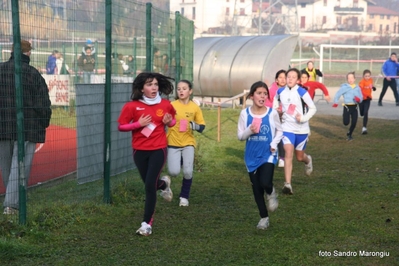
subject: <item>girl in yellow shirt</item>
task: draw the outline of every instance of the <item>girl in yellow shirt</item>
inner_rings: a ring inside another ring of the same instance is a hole
[[[192,92],[192,84],[187,80],[180,80],[177,85],[177,89],[178,99],[171,103],[176,111],[175,120],[176,118],[176,124],[172,127],[168,129],[167,137],[168,141],[168,155],[167,157],[168,171],[171,176],[175,176],[179,175],[182,167],[183,173],[183,177],[180,195],[180,201],[179,206],[189,206],[189,197],[192,183],[194,162],[194,154],[196,143],[193,132],[196,131],[202,133],[205,127],[202,111],[199,106],[189,99]]]

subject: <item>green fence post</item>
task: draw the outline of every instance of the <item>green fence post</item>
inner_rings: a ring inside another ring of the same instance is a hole
[[[106,63],[105,84],[104,93],[105,97],[104,108],[104,142],[103,153],[104,163],[103,167],[104,175],[104,192],[103,199],[104,203],[111,203],[110,186],[110,167],[111,135],[110,127],[111,123],[111,72],[112,64],[111,60],[112,42],[112,0],[106,0],[106,20],[105,27],[106,49]]]
[[[119,73],[118,72],[116,62],[118,58],[118,49],[117,40],[114,40],[113,47],[112,59],[111,76],[113,73],[114,75]]]
[[[136,78],[137,68],[137,38],[135,37],[133,41],[133,60],[134,58],[133,67],[133,76],[134,80]]]
[[[75,43],[74,50],[74,71],[75,75],[74,82],[76,85],[78,82],[79,77],[78,72],[79,71],[78,64],[78,59],[79,59],[77,51],[78,44]]]
[[[94,69],[96,74],[98,73],[98,69],[99,65],[98,60],[98,40],[96,40],[94,44],[95,49],[94,60],[95,58]]]
[[[177,10],[175,13],[175,44],[176,48],[175,52],[176,76],[176,84],[175,88],[177,88],[177,83],[181,78],[180,79],[181,73],[181,54],[180,35],[180,18],[180,14]],[[176,93],[175,91],[175,95],[176,97]]]
[[[152,18],[151,20],[152,4],[150,3],[146,3],[146,71],[148,72],[152,72],[152,63],[153,59],[151,41],[151,26]]]
[[[19,1],[12,1],[12,17],[13,33],[15,72],[16,105],[17,125],[17,134],[18,156],[18,169],[19,191],[19,224],[26,224],[26,194],[27,176],[25,176],[25,166],[24,162],[25,152],[24,145],[25,141],[24,136],[24,124],[23,101],[23,95],[21,65],[22,67],[21,58],[21,38],[20,29],[19,6]]]

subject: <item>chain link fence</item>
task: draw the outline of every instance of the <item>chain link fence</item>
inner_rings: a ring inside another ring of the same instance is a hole
[[[115,117],[124,103],[130,100],[131,85],[136,75],[144,71],[159,72],[178,80],[182,79],[193,80],[193,46],[194,24],[179,14],[159,9],[148,3],[129,0],[65,0],[61,1],[31,0],[0,1],[0,62],[7,62],[11,55],[13,42],[21,39],[28,40],[34,49],[30,56],[30,64],[40,72],[48,87],[52,112],[50,124],[46,131],[46,142],[37,144],[28,183],[29,187],[38,184],[73,174],[86,173],[91,176],[80,176],[79,183],[103,178],[108,181],[110,175],[125,171],[134,167],[131,152],[130,134],[120,134],[115,126]],[[26,198],[19,193],[19,218],[24,222]],[[107,146],[120,147],[127,144],[130,152],[121,153],[116,149],[107,155]],[[18,111],[20,107],[17,103],[10,106],[0,106],[0,112],[12,107]],[[3,181],[0,185],[0,194],[5,195],[7,183]],[[0,87],[2,91],[8,84],[5,79],[0,78]],[[26,188],[20,180],[19,192],[24,192]],[[105,191],[109,191],[110,182],[104,182]],[[25,133],[23,127],[18,127],[18,133]],[[109,202],[110,195],[104,195],[104,201]],[[121,158],[128,158],[125,164],[121,164]],[[15,51],[15,58],[19,58],[19,51]],[[108,167],[106,158],[110,158]],[[106,171],[109,166],[112,170]],[[24,140],[18,139],[18,143]]]

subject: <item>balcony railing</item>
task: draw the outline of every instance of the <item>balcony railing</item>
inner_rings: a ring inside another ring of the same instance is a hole
[[[338,12],[353,13],[360,13],[364,12],[364,8],[362,7],[334,7],[334,12]]]

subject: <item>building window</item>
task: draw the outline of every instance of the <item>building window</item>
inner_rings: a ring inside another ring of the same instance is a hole
[[[370,31],[372,31],[373,27],[373,25],[371,24],[369,24],[368,29]]]
[[[181,8],[181,15],[184,16],[184,8]]]
[[[390,15],[387,15],[387,20],[390,20]]]
[[[230,15],[230,8],[228,7],[226,7],[226,11],[225,15],[228,16]]]
[[[353,7],[357,7],[356,8],[359,6],[358,3],[360,1],[356,0],[353,0]]]
[[[326,16],[323,16],[322,20],[322,24],[326,24]]]
[[[386,32],[389,32],[389,25],[390,24],[386,25],[386,30],[385,28]]]
[[[380,19],[384,19],[384,15],[380,15]]]
[[[182,0],[182,3],[184,3],[184,0]]]
[[[374,19],[374,15],[372,14],[370,14],[370,19]]]
[[[382,32],[382,28],[384,26],[381,24],[380,23],[379,32]]]
[[[229,0],[226,0],[226,2],[229,2]]]
[[[196,18],[196,9],[194,6],[192,9],[192,19],[195,20]]]
[[[324,7],[325,6],[327,6],[327,0],[323,0]]]
[[[240,8],[240,13],[239,14],[240,16],[244,16],[245,14],[245,8]]]
[[[241,3],[244,3],[246,1],[244,0],[240,0]]]

